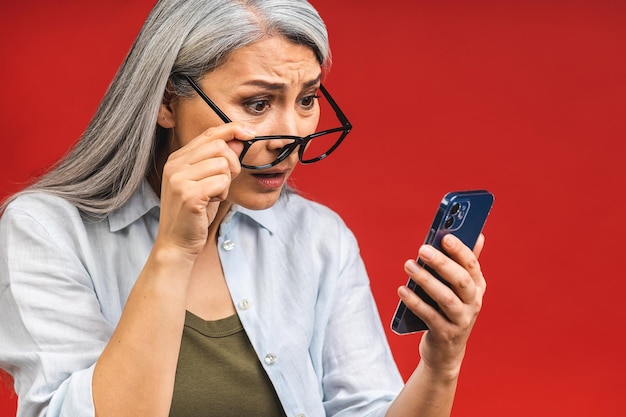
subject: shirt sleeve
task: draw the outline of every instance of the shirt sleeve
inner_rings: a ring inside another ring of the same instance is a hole
[[[112,326],[102,317],[97,297],[85,265],[85,255],[81,251],[84,228],[79,213],[72,207],[59,203],[57,207],[43,207],[39,202],[39,209],[27,212],[14,205],[9,206],[0,220],[0,315],[2,322],[0,329],[0,366],[13,376],[18,397],[18,416],[67,416],[78,417],[94,415],[91,386],[94,365],[112,333]]]
[[[403,386],[403,382],[391,353],[371,290],[367,273],[354,236],[347,228],[336,246],[339,250],[340,262],[340,271],[324,294],[329,300],[329,315],[325,331],[323,354],[323,373],[324,405],[328,416],[345,417],[383,416]]]

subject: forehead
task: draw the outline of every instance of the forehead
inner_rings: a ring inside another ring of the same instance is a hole
[[[222,65],[206,76],[210,78],[220,78],[237,79],[262,78],[291,83],[301,83],[318,78],[321,72],[321,67],[315,53],[310,47],[294,43],[282,37],[269,37],[233,51]]]

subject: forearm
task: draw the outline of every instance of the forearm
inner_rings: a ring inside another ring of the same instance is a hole
[[[404,303],[418,316],[424,319],[430,329],[423,335],[420,344],[420,363],[400,394],[388,410],[387,417],[446,417],[450,415],[455,395],[458,378],[468,339],[481,307],[486,284],[477,259],[484,242],[484,236],[479,237],[474,253],[452,234],[448,234],[441,240],[447,255],[426,245],[420,248],[419,255],[431,268],[439,273],[451,286],[444,285],[425,268],[418,266],[416,261],[410,260],[405,263],[405,271],[410,275],[412,280],[429,294],[442,309],[442,314],[419,298],[414,292],[405,287],[401,287],[398,293]]]
[[[187,259],[174,257],[165,250],[154,249],[130,294],[117,327],[97,363],[93,378],[93,399],[97,417],[148,416],[167,416],[169,412],[184,321],[188,279],[193,263]]]
[[[428,367],[423,360],[421,361],[401,392],[391,405],[385,417],[446,417],[450,416],[456,390],[458,375],[458,371],[452,371],[444,374]]]

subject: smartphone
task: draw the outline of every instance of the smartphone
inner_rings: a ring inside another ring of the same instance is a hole
[[[443,197],[424,243],[428,244],[445,253],[441,247],[441,239],[447,234],[451,233],[458,237],[466,246],[473,249],[486,221],[494,202],[494,195],[487,190],[451,191]],[[392,319],[391,328],[396,334],[407,334],[428,330],[426,323],[414,314],[401,300]],[[421,288],[413,280],[409,279],[407,285],[411,289],[422,299],[441,312],[435,301]],[[449,286],[447,282],[438,275],[434,270],[429,267],[418,257],[417,262],[442,282]]]

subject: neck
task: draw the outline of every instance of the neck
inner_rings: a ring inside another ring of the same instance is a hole
[[[217,242],[217,237],[219,232],[219,228],[223,220],[229,211],[233,204],[228,201],[222,201],[219,206],[218,210],[214,219],[209,226],[208,233],[208,237],[207,242]]]

